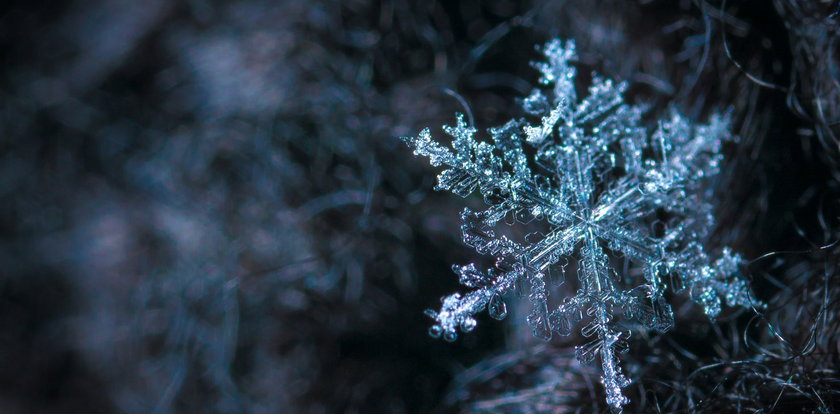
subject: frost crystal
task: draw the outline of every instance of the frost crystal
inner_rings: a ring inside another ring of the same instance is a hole
[[[456,125],[443,128],[453,139],[454,152],[434,141],[427,127],[416,137],[403,138],[416,154],[429,157],[432,165],[447,168],[439,175],[436,190],[448,190],[465,198],[477,189],[490,207],[480,212],[467,208],[461,213],[463,241],[481,254],[494,256],[496,266],[482,271],[473,264],[452,267],[469,293],[456,293],[443,298],[441,311],[426,310],[435,321],[429,334],[453,341],[458,331],[469,332],[477,325],[473,315],[486,309],[491,317],[502,320],[508,312],[503,297],[519,286],[527,287],[532,308],[527,320],[535,336],[548,340],[553,332],[568,336],[581,323],[580,334],[592,340],[577,348],[577,357],[582,363],[600,359],[607,402],[616,413],[629,401],[620,390],[630,382],[619,366],[617,353],[624,350],[633,324],[664,332],[673,326],[673,312],[663,296],[667,281],[675,292],[686,292],[713,318],[721,311],[721,297],[731,306],[752,306],[755,302],[745,281],[737,276],[741,257],[725,247],[715,259],[702,245],[714,223],[706,180],[718,174],[721,143],[732,139],[727,117],[716,115],[705,125],[694,125],[674,110],[650,135],[641,124],[642,108],[622,102],[626,84],[595,76],[585,98],[578,100],[575,89],[575,43],[553,40],[542,49],[546,62],[536,63],[545,90],[537,89],[521,102],[526,113],[542,119],[534,126],[523,120],[513,120],[501,127],[488,129],[494,145],[474,139],[475,130],[458,114]],[[548,276],[570,258],[576,257],[577,294],[552,307],[549,302]],[[530,233],[520,242],[499,233],[499,221],[525,226],[535,220],[547,228],[546,234]],[[533,147],[533,162],[529,162],[522,141]],[[624,257],[632,266],[621,264]]]

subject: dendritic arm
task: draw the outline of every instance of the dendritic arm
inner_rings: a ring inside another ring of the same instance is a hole
[[[442,298],[442,309],[438,312],[431,309],[426,310],[426,314],[434,319],[436,323],[429,329],[430,335],[434,337],[443,336],[446,341],[454,341],[457,337],[457,328],[466,333],[472,331],[477,323],[473,316],[487,308],[490,317],[501,320],[507,316],[506,306],[502,298],[512,287],[516,280],[523,275],[524,269],[521,265],[515,264],[505,271],[499,271],[498,267],[489,269],[485,272],[478,271],[473,264],[463,266],[453,266],[453,270],[460,275],[460,282],[469,287],[478,288],[464,295],[457,293]]]

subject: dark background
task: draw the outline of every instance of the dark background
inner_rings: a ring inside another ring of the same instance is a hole
[[[459,287],[449,265],[479,259],[460,241],[458,214],[465,201],[448,194],[431,192],[436,172],[395,138],[451,122],[465,99],[481,130],[522,115],[515,102],[536,85],[537,75],[528,62],[540,58],[534,47],[556,36],[577,40],[581,92],[591,71],[630,82],[629,101],[650,104],[654,116],[673,104],[693,119],[704,120],[712,111],[731,110],[740,143],[730,146],[716,194],[719,227],[709,246],[730,245],[750,260],[743,270],[768,308],[762,315],[730,309],[713,325],[693,306],[675,297],[676,328],[665,335],[635,333],[623,362],[631,379],[629,412],[830,412],[840,409],[837,267],[840,92],[838,4],[828,1],[454,1],[82,0],[76,1],[6,1],[0,14],[0,413],[296,412],[596,412],[605,410],[596,366],[582,366],[573,361],[574,337],[543,343],[532,338],[516,311],[503,323],[481,316],[477,330],[450,345],[430,338],[422,311]]]

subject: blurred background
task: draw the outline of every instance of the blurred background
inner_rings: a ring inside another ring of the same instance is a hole
[[[535,46],[557,36],[577,40],[582,91],[591,71],[632,83],[627,99],[649,105],[654,119],[671,104],[700,122],[714,111],[731,110],[739,144],[730,146],[717,189],[719,227],[709,247],[729,245],[749,260],[743,270],[769,308],[760,315],[731,309],[712,325],[697,307],[675,297],[676,328],[665,335],[635,333],[623,364],[631,379],[627,412],[830,412],[840,410],[840,356],[838,250],[840,55],[837,2],[788,0],[413,1],[160,0],[8,1],[0,12],[0,413],[137,413],[606,412],[596,367],[573,361],[574,336],[545,343],[532,338],[515,309],[504,323],[482,316],[477,330],[449,345],[426,335],[431,322],[422,312],[459,287],[449,265],[482,260],[460,241],[459,215],[465,201],[450,194],[432,192],[436,172],[396,138],[451,122],[466,102],[480,130],[522,115],[516,104],[537,82]]]

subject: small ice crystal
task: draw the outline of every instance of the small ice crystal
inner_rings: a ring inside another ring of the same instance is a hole
[[[475,129],[458,113],[455,125],[443,128],[452,138],[453,151],[433,140],[427,127],[416,137],[403,138],[416,155],[428,156],[432,165],[444,167],[436,187],[465,197],[478,190],[489,206],[483,211],[464,210],[461,215],[463,241],[481,254],[495,256],[496,266],[481,272],[474,264],[452,267],[469,293],[445,296],[441,310],[426,313],[436,320],[429,333],[453,341],[459,328],[466,333],[476,327],[473,315],[486,309],[494,319],[503,319],[508,313],[503,297],[518,285],[527,287],[532,308],[527,321],[536,337],[551,339],[552,332],[567,336],[583,320],[582,335],[592,340],[576,349],[582,363],[600,359],[608,405],[617,413],[629,401],[620,390],[630,382],[621,371],[616,353],[626,348],[628,332],[619,321],[665,333],[673,324],[673,312],[663,296],[667,280],[674,280],[673,291],[687,290],[691,298],[703,306],[708,317],[715,317],[721,310],[721,297],[730,305],[749,307],[756,303],[737,269],[743,260],[727,247],[715,258],[702,244],[714,224],[707,182],[719,172],[721,143],[731,140],[728,117],[715,114],[707,124],[695,125],[674,110],[650,133],[641,124],[642,108],[622,101],[626,84],[595,76],[585,98],[578,100],[575,89],[575,47],[573,41],[552,40],[541,49],[547,61],[533,64],[540,72],[545,90],[537,89],[521,102],[526,113],[541,119],[535,126],[518,119],[488,130],[493,144],[474,139]],[[573,256],[577,261],[577,293],[552,309],[548,299],[547,274]],[[537,219],[546,225],[548,233],[531,233],[524,243],[515,241],[495,231],[500,221],[525,223]],[[639,271],[623,275],[610,258],[621,254]],[[522,141],[534,147],[534,160],[529,162]]]

